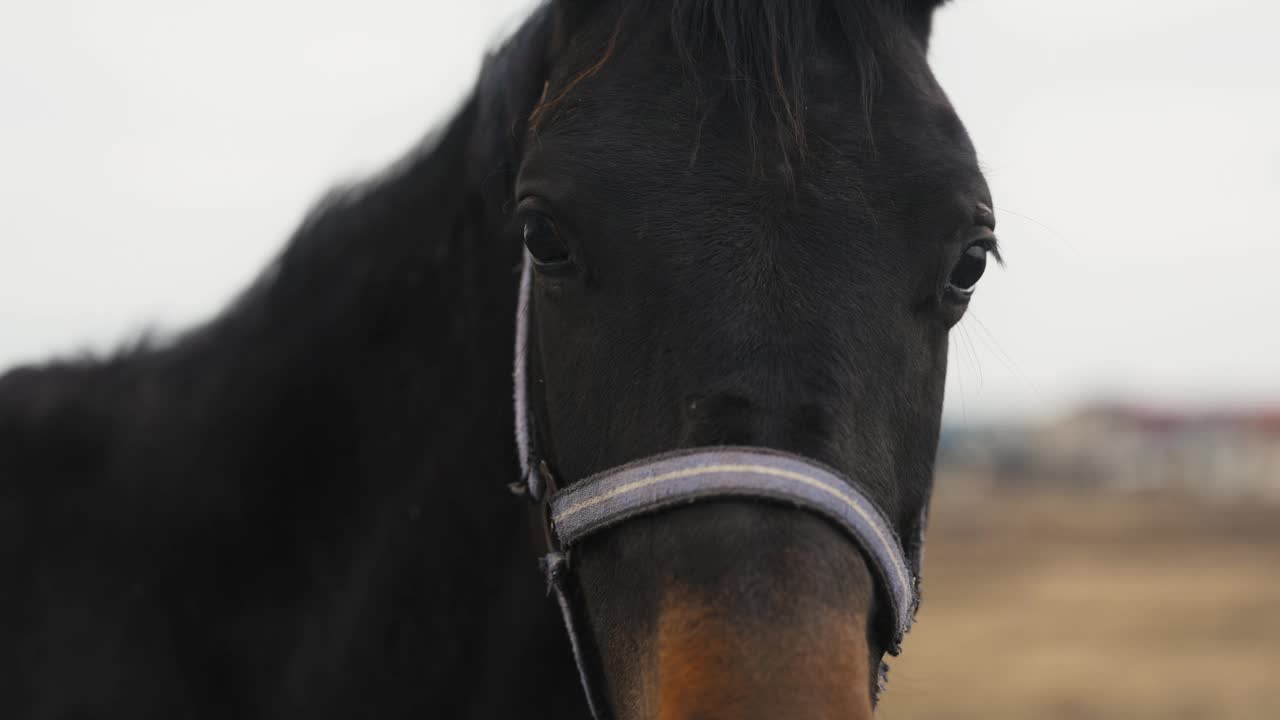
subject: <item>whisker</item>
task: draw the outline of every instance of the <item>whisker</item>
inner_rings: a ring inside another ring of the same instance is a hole
[[[995,209],[1001,213],[1005,213],[1026,221],[1035,225],[1046,231],[1066,246],[1070,247],[1074,250],[1075,248],[1073,244],[1065,234],[1058,231],[1052,227],[1029,216],[1021,214],[1003,206],[996,205]]]
[[[978,385],[977,390],[979,394],[985,385],[985,380],[982,369],[981,361],[972,337],[965,327],[962,326],[958,328],[961,337],[967,347],[974,364],[974,369],[977,373],[978,377]]]
[[[1044,401],[1044,394],[1028,376],[1021,372],[1013,358],[1002,348],[994,335],[975,313],[970,312],[969,316],[982,334],[984,342],[993,350],[996,357],[1005,367],[1034,397],[1037,402]]]
[[[965,400],[965,390],[963,366],[963,359],[962,355],[958,353],[953,353],[957,363],[956,381],[959,387],[959,398],[961,419],[965,422],[968,421],[966,401]],[[951,342],[958,343],[953,336]]]

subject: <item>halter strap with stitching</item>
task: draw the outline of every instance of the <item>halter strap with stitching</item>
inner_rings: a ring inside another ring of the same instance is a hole
[[[914,582],[895,533],[871,500],[835,473],[811,461],[796,456],[755,448],[716,447],[677,452],[644,460],[593,476],[563,489],[550,500],[553,530],[562,547],[570,548],[585,537],[635,517],[699,501],[733,498],[752,498],[787,504],[820,514],[843,528],[870,558],[893,606],[895,646],[910,627],[915,607]]]

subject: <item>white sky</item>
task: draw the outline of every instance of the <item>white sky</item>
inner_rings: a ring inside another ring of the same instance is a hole
[[[1009,268],[989,275],[953,342],[948,414],[952,419],[1047,415],[1092,398],[1115,396],[1165,403],[1280,404],[1280,121],[1280,5],[1252,0],[1059,0],[957,0],[938,15],[932,57],[935,70],[971,131],[996,198]],[[240,289],[277,250],[314,199],[333,182],[376,170],[445,118],[471,85],[482,54],[532,6],[530,0],[471,0],[465,4],[408,0],[229,0],[207,3],[6,0],[0,4],[0,367],[88,348],[104,351],[147,328],[176,329],[208,316]]]

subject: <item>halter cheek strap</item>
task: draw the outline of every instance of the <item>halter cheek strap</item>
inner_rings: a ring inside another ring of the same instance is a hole
[[[743,499],[782,504],[815,513],[835,524],[864,552],[887,602],[889,617],[887,652],[896,656],[918,606],[918,539],[909,562],[895,531],[872,500],[834,471],[810,459],[761,448],[739,447],[697,448],[653,456],[594,475],[558,490],[540,455],[529,403],[528,366],[532,272],[527,252],[522,273],[517,319],[514,379],[517,441],[523,477],[512,489],[540,504],[547,527],[548,552],[541,561],[551,590],[557,597],[591,714],[597,720],[608,718],[601,686],[592,682],[591,664],[594,649],[590,633],[583,633],[576,587],[571,583],[569,554],[585,538],[635,518],[706,500]]]
[[[530,324],[530,308],[532,289],[532,263],[529,253],[524,251],[518,294],[515,335],[513,383],[515,418],[515,434],[522,479],[512,489],[516,492],[526,491],[531,499],[538,502],[543,496],[542,480],[536,473],[538,462],[534,451],[531,429],[532,422],[529,406],[528,375],[528,356]]]

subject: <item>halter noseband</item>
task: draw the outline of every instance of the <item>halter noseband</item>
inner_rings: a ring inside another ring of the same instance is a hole
[[[763,500],[795,507],[820,515],[843,529],[866,555],[890,605],[892,621],[887,652],[897,656],[902,639],[911,626],[918,604],[918,550],[908,561],[898,536],[873,501],[834,471],[810,459],[763,448],[741,447],[716,447],[685,450],[644,458],[559,488],[539,450],[528,384],[532,289],[532,264],[526,251],[522,270],[517,312],[514,381],[516,439],[523,478],[511,488],[539,505],[546,533],[547,551],[541,561],[551,591],[556,595],[591,714],[597,720],[607,719],[604,699],[590,672],[591,637],[580,631],[577,589],[571,584],[569,553],[584,538],[637,517],[701,501],[737,498]],[[881,686],[886,667],[881,665]]]

